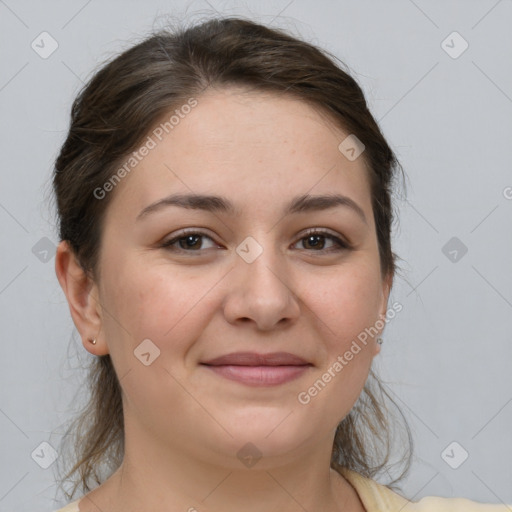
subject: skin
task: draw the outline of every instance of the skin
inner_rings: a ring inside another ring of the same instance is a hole
[[[55,268],[85,349],[95,355],[110,354],[122,388],[126,441],[123,465],[105,482],[80,501],[80,511],[191,510],[229,512],[234,511],[365,510],[350,484],[329,466],[335,427],[348,414],[361,392],[373,360],[380,350],[375,337],[307,404],[300,404],[296,396],[310,387],[348,349],[359,333],[385,315],[391,283],[390,276],[382,277],[367,173],[362,157],[350,162],[337,148],[347,134],[317,110],[291,97],[230,88],[211,90],[198,97],[198,105],[116,186],[106,215],[99,261],[100,277],[96,283],[84,274],[65,241],[59,244]],[[296,380],[270,387],[253,387],[222,378],[198,363],[202,361],[235,351],[292,352],[313,365]],[[136,220],[141,209],[173,192],[224,195],[239,209],[238,215],[168,207]],[[322,211],[282,215],[282,208],[296,195],[334,193],[347,195],[365,211],[366,224],[351,208],[340,206]],[[182,228],[195,228],[207,234],[186,250],[186,239],[173,245],[184,253],[180,254],[158,244],[176,237]],[[315,247],[303,231],[313,227],[351,242],[352,248],[334,252],[335,242],[326,235]],[[143,339],[149,339],[160,349],[160,356],[146,367],[133,353]],[[247,263],[235,250],[250,235],[264,250],[252,263]],[[263,455],[252,468],[243,465],[236,453],[250,441]]]

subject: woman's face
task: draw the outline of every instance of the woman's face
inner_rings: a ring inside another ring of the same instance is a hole
[[[97,345],[85,344],[93,354],[110,353],[122,388],[126,428],[132,442],[157,442],[210,461],[234,466],[251,444],[265,457],[292,457],[322,441],[331,446],[335,427],[350,410],[360,394],[379,346],[370,335],[364,344],[360,335],[375,324],[386,310],[390,282],[382,281],[368,176],[362,158],[349,159],[337,148],[348,135],[335,127],[311,107],[295,99],[233,89],[210,91],[197,98],[197,103],[159,140],[152,131],[146,156],[108,193],[115,194],[106,214],[99,262],[101,277],[96,290],[101,324]],[[285,352],[302,358],[308,366],[250,368],[232,363],[250,363],[244,358],[216,368],[203,363],[238,351],[265,354]],[[313,200],[325,195],[350,198],[337,204]],[[164,200],[180,194],[183,207]],[[199,196],[215,196],[221,199],[199,200]]]

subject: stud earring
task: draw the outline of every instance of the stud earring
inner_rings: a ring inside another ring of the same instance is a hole
[[[89,340],[94,346],[96,343],[96,339],[89,339]]]
[[[381,344],[382,346],[383,340],[380,336],[377,340],[377,342],[380,346]]]

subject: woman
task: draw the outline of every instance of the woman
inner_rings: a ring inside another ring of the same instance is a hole
[[[56,256],[56,272],[86,350],[97,357],[91,376],[91,402],[80,419],[78,459],[68,475],[77,473],[85,494],[60,511],[72,512],[156,510],[221,511],[291,511],[504,510],[502,506],[478,504],[464,499],[424,498],[415,504],[372,478],[388,464],[390,436],[382,403],[383,388],[370,389],[372,360],[379,354],[385,323],[401,306],[387,304],[395,270],[395,256],[391,249],[392,187],[399,165],[368,109],[360,86],[325,53],[286,34],[244,19],[216,19],[186,30],[159,33],[128,50],[100,70],[74,101],[70,132],[57,159],[54,181],[62,238]],[[91,479],[100,485],[91,491]],[[106,465],[108,475],[98,475]]]

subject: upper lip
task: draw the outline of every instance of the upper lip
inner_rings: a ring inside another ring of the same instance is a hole
[[[306,365],[311,364],[299,356],[285,352],[277,352],[265,354],[262,354],[254,352],[238,352],[234,353],[231,353],[200,363],[213,366],[228,365],[253,366],[271,366],[294,365]]]

